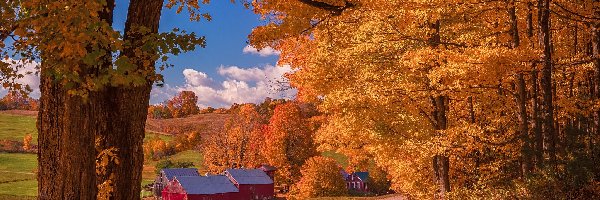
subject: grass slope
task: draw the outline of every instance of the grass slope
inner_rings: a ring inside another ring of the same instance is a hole
[[[8,153],[0,153],[0,199],[17,199],[19,198],[10,196],[37,196],[37,182],[35,172],[37,168],[37,154]]]
[[[23,141],[24,136],[31,133],[33,137],[32,142],[33,144],[37,144],[37,135],[38,137],[36,126],[36,119],[34,116],[30,116],[10,114],[6,112],[0,112],[0,140],[5,139],[19,141]]]

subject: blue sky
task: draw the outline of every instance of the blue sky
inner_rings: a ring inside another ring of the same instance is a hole
[[[261,91],[270,88],[256,84],[269,84],[270,80],[266,80],[261,77],[267,76],[271,79],[287,70],[272,69],[278,59],[277,55],[266,54],[260,55],[252,51],[244,53],[243,49],[247,46],[248,36],[254,27],[264,24],[259,15],[254,14],[251,9],[246,9],[240,2],[232,3],[227,0],[213,0],[209,5],[202,5],[201,12],[207,12],[212,16],[212,20],[190,21],[188,15],[185,11],[179,14],[173,9],[164,8],[161,16],[160,31],[167,32],[177,28],[205,36],[207,44],[206,48],[200,48],[195,51],[172,57],[170,61],[176,67],[167,69],[163,72],[167,86],[163,88],[154,88],[151,103],[158,103],[173,95],[176,91],[187,90],[193,90],[199,98],[201,106],[223,107],[235,103],[257,102],[268,96],[276,98],[293,96],[293,91],[282,94],[276,94],[272,91]],[[115,10],[115,28],[123,29],[128,1],[118,1]],[[209,80],[199,80],[193,76],[202,73],[208,76],[203,78]],[[202,84],[190,84],[198,81]],[[188,72],[186,77],[184,71]]]
[[[213,0],[209,5],[202,5],[201,12],[207,12],[212,16],[212,20],[190,21],[188,13],[184,12],[177,14],[175,9],[163,8],[159,31],[167,32],[175,28],[189,32],[194,32],[198,35],[206,37],[207,46],[172,58],[168,61],[175,66],[162,72],[165,78],[165,87],[153,89],[150,103],[154,104],[162,102],[177,94],[177,92],[184,90],[194,91],[199,98],[198,104],[202,107],[227,107],[233,103],[258,103],[266,97],[277,98],[293,98],[295,91],[277,92],[277,85],[272,82],[281,81],[283,74],[290,71],[289,67],[275,67],[279,53],[270,48],[259,52],[247,45],[248,36],[254,27],[264,24],[259,15],[254,14],[251,9],[246,9],[240,2],[232,3],[228,0]],[[128,1],[122,0],[117,0],[114,15],[114,29],[123,31],[126,20]],[[27,76],[22,82],[26,83],[34,88],[38,88],[39,82],[36,78]],[[39,90],[34,90],[31,96],[39,98]],[[0,96],[7,91],[0,90]]]

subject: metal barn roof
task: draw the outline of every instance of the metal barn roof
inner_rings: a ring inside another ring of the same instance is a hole
[[[359,178],[364,182],[367,182],[368,181],[369,173],[367,172],[354,172],[353,174]]]
[[[239,192],[238,188],[226,177],[221,175],[214,175],[212,176],[177,176],[176,178],[185,190],[187,194],[215,194],[224,193]]]
[[[228,174],[239,184],[273,184],[273,180],[263,171],[259,169],[227,169],[226,172]]]
[[[173,177],[188,176],[199,176],[198,171],[196,168],[164,168],[166,169],[162,169],[162,171],[165,175],[169,181],[173,180]]]

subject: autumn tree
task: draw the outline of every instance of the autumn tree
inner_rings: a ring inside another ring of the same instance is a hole
[[[346,196],[348,192],[345,180],[343,178],[340,172],[340,168],[334,159],[318,156],[314,156],[307,160],[305,164],[302,165],[301,170],[301,178],[298,183],[295,183],[290,193],[290,199],[305,199],[319,197],[325,197]]]
[[[307,116],[304,115],[299,103],[294,102],[287,102],[276,106],[274,112],[264,133],[265,143],[262,153],[270,165],[278,167],[275,180],[280,184],[285,184],[290,185],[299,180],[300,168],[306,161],[309,158],[316,155],[316,151],[313,138],[314,129],[311,129],[310,123]]]
[[[32,98],[24,95],[19,92],[15,91],[9,91],[0,101],[4,108],[4,109],[8,109],[29,110],[37,110],[38,108],[38,100]]]
[[[226,122],[222,131],[207,137],[203,142],[203,151],[205,166],[207,166],[208,170],[215,173],[219,173],[228,168],[252,168],[259,164],[263,163],[264,159],[260,153],[261,149],[265,147],[265,139],[262,133],[263,126],[261,117],[253,104],[242,104],[230,118]]]
[[[200,148],[202,140],[202,136],[200,132],[198,131],[191,131],[193,132],[185,133],[181,133],[175,136],[175,137],[174,141],[176,150],[180,152],[182,151],[189,150],[200,150]]]
[[[482,198],[532,198],[548,196],[552,193],[531,195],[535,189],[527,189],[528,194],[518,193],[524,187],[521,181],[533,176],[552,177],[552,173],[561,173],[555,178],[550,178],[541,185],[568,185],[553,181],[575,176],[577,170],[558,171],[557,165],[595,173],[597,167],[575,167],[575,162],[585,165],[585,157],[574,158],[569,155],[578,151],[566,147],[589,146],[587,155],[593,154],[598,139],[584,140],[574,138],[596,130],[591,122],[594,94],[597,55],[594,51],[598,9],[596,2],[540,1],[535,2],[503,1],[480,2],[458,1],[363,1],[343,0],[319,1],[305,0],[281,2],[273,0],[254,1],[255,11],[267,19],[269,23],[255,29],[250,37],[251,43],[258,47],[271,46],[281,51],[280,65],[290,64],[296,71],[288,76],[293,86],[299,89],[299,99],[306,101],[323,101],[319,108],[327,118],[327,123],[317,132],[316,139],[320,149],[349,153],[366,150],[390,175],[393,189],[416,198],[436,198],[443,199],[471,195]],[[584,175],[585,184],[593,184],[593,178]],[[562,194],[564,198],[577,192],[571,190]],[[565,191],[567,186],[553,190]],[[508,184],[510,189],[501,189]]]
[[[162,104],[157,104],[159,105],[150,105],[148,109],[148,116],[149,118],[158,119],[166,119],[173,118],[173,115],[171,111],[166,105]]]
[[[199,111],[197,104],[198,97],[196,96],[194,92],[190,91],[182,91],[176,96],[167,102],[167,106],[172,114],[174,118],[179,118],[184,117],[190,115],[197,114]]]
[[[150,93],[153,83],[162,81],[162,76],[156,71],[169,66],[166,54],[175,55],[204,45],[204,39],[194,34],[176,30],[172,32],[158,33],[162,7],[176,7],[180,12],[185,7],[193,20],[199,20],[203,16],[198,11],[200,4],[208,1],[168,1],[134,0],[129,2],[125,27],[122,33],[113,28],[114,1],[42,1],[33,0],[29,1],[3,1],[0,5],[0,42],[2,57],[19,57],[23,63],[41,59],[39,68],[41,94],[38,119],[39,145],[38,199],[139,199],[143,154],[142,147]],[[3,86],[28,90],[13,80],[21,76],[17,73],[19,66],[12,68],[3,62],[0,66]],[[12,41],[5,44],[5,39],[10,37]]]

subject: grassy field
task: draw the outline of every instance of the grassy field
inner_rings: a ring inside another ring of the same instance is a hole
[[[28,116],[16,115],[5,113],[0,112],[0,139],[6,139],[10,140],[23,141],[24,136],[31,133],[33,137],[32,142],[33,144],[37,144],[37,136],[38,136],[36,128],[36,118],[32,116]]]
[[[8,153],[0,153],[0,199],[12,199],[17,197],[9,197],[9,195],[28,196],[37,196],[37,183],[35,175],[35,172],[37,168],[37,154]]]
[[[187,150],[189,151],[184,151],[174,155],[167,158],[161,159],[164,160],[169,159],[174,162],[193,162],[195,167],[202,171],[203,167],[202,165],[203,161],[203,157],[199,152],[191,150]],[[142,172],[142,185],[150,183],[154,180],[155,176],[155,169],[156,171],[155,165],[160,161],[152,161],[154,160],[149,161],[147,160],[144,164],[144,168]]]

